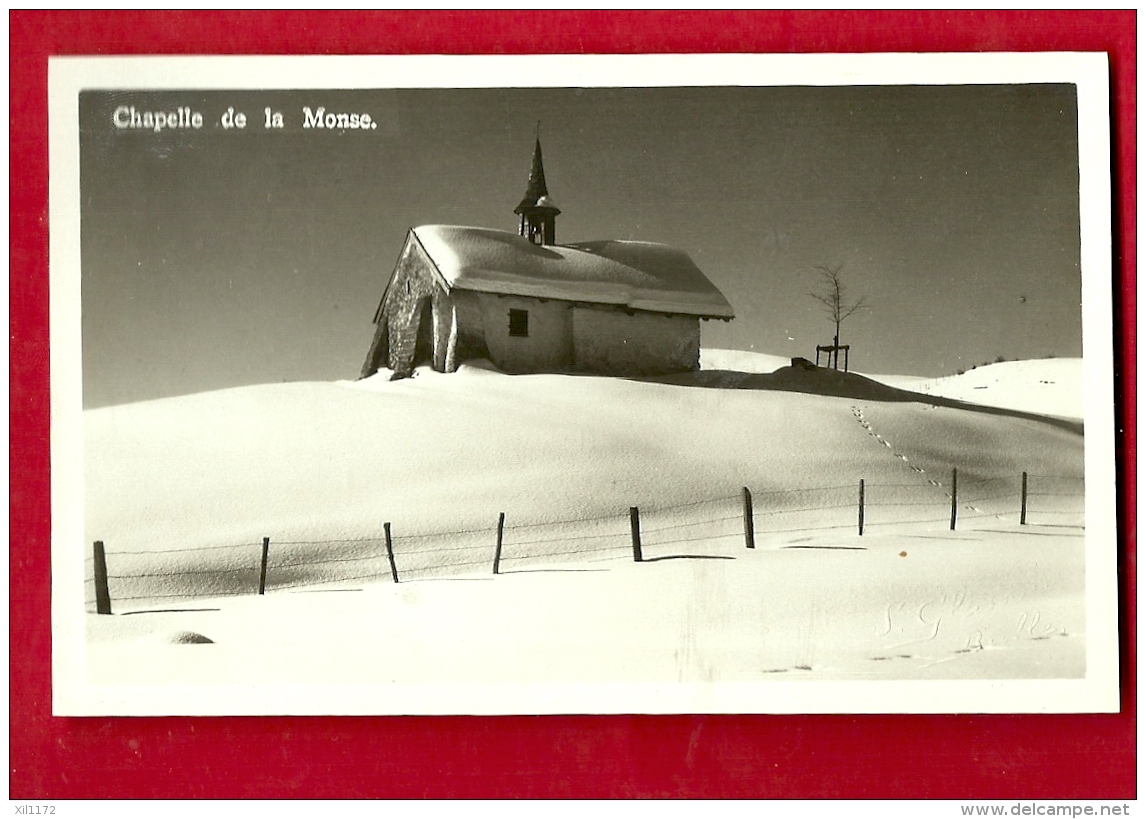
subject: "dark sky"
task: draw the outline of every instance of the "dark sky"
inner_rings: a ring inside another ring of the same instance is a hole
[[[85,92],[80,99],[84,404],[90,407],[252,383],[356,377],[372,337],[371,319],[409,226],[448,223],[517,229],[513,209],[524,193],[538,120],[550,193],[560,207],[558,241],[629,237],[683,247],[729,299],[738,318],[704,324],[703,345],[815,358],[815,345],[831,342],[832,327],[812,297],[815,265],[842,265],[845,284],[870,307],[844,323],[842,342],[851,343],[853,370],[938,376],[993,359],[1081,355],[1077,117],[1073,85],[1001,86],[422,90],[263,92]],[[202,130],[117,130],[114,109],[133,105],[140,111],[189,107],[205,116]],[[369,113],[378,126],[364,131],[303,130],[302,106]],[[229,106],[248,115],[246,129],[223,130],[217,123]],[[283,130],[262,128],[267,106],[284,113]]]

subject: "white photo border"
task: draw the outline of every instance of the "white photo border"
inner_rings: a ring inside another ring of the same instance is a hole
[[[1106,54],[1060,53],[785,55],[667,55],[167,57],[65,57],[49,59],[50,257],[53,714],[57,715],[450,714],[659,713],[1054,713],[1113,712],[1119,710],[1117,529],[1114,432],[1110,95]],[[91,89],[154,90],[174,89],[233,90],[520,87],[520,77],[530,77],[529,87],[888,85],[1070,83],[1078,88],[1082,300],[1085,381],[1086,551],[1086,677],[1075,680],[851,681],[683,684],[580,684],[329,686],[183,686],[99,687],[86,682],[84,614],[74,592],[82,587],[82,561],[74,559],[83,540],[83,454],[80,274],[79,92]]]

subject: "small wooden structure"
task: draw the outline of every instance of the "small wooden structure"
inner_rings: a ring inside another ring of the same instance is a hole
[[[844,351],[844,371],[848,373],[848,360],[850,345],[844,345],[835,344],[829,345],[817,346],[817,350],[816,367],[820,366],[820,359],[821,353],[827,353],[827,364],[835,369],[839,370],[839,351]]]

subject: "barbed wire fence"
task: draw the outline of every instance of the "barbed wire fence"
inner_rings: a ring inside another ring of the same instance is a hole
[[[953,468],[948,482],[851,484],[756,492],[742,486],[740,492],[676,504],[634,507],[611,514],[509,523],[503,511],[486,527],[416,532],[394,531],[387,521],[376,536],[319,540],[263,540],[157,550],[115,550],[110,572],[104,541],[94,541],[91,555],[85,558],[85,610],[111,615],[113,601],[131,606],[175,600],[263,595],[269,592],[341,590],[351,583],[429,579],[480,573],[504,574],[549,569],[554,563],[615,561],[629,556],[639,563],[671,557],[674,548],[708,544],[755,549],[758,536],[855,531],[861,536],[874,526],[946,523],[954,531],[962,520],[1017,517],[1019,524],[1059,525],[1073,518],[1082,521],[1085,483],[1083,477],[1028,474],[987,478],[965,478]]]

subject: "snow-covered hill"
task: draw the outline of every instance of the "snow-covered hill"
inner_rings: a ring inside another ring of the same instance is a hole
[[[1084,414],[1083,361],[1080,357],[1002,362],[978,367],[959,375],[927,380],[910,388],[922,393],[991,406],[1081,420]]]
[[[89,673],[109,683],[196,679],[207,673],[234,682],[289,678],[293,682],[464,682],[468,680],[761,681],[785,674],[832,678],[1080,676],[1085,668],[1082,513],[1083,439],[1079,432],[1033,417],[931,404],[864,378],[792,368],[761,355],[705,350],[705,369],[749,373],[731,390],[698,379],[670,383],[565,375],[508,376],[475,364],[445,376],[423,368],[411,379],[264,385],[98,409],[85,412],[85,540],[105,542],[115,611],[154,612],[126,617],[89,617]],[[1043,494],[1030,504],[1028,526],[1018,525],[1020,474],[1026,470]],[[629,507],[640,507],[646,563],[632,563]],[[744,549],[742,486],[753,492],[756,550]],[[266,596],[254,596],[262,538],[272,539]],[[505,512],[503,577],[490,572],[498,515]],[[391,583],[382,532],[388,522],[403,583]],[[949,532],[952,469],[958,468],[958,531]],[[857,490],[865,480],[866,531],[857,531]],[[362,589],[338,601],[298,592]],[[93,597],[89,555],[85,595]],[[433,579],[474,577],[474,585]],[[198,633],[213,644],[188,647]]]
[[[1084,392],[1083,362],[1081,358],[1054,358],[1046,359],[1000,362],[974,368],[958,375],[930,378],[917,376],[866,374],[872,380],[898,389],[985,406],[1082,421]],[[773,373],[789,365],[790,361],[784,357],[747,351],[704,349],[701,362],[703,369],[759,374]]]
[[[210,545],[273,535],[287,540],[375,536],[385,520],[410,530],[466,528],[506,513],[519,520],[540,521],[599,515],[636,505],[665,506],[724,496],[745,486],[764,492],[870,483],[945,481],[956,466],[968,481],[1033,474],[1082,476],[1082,437],[1035,420],[1007,417],[917,403],[817,395],[814,389],[840,390],[836,373],[794,373],[781,389],[715,389],[607,378],[555,375],[509,376],[468,364],[448,376],[422,368],[414,378],[391,382],[385,372],[360,382],[282,384],[246,387],[86,411],[86,536],[123,548],[164,550],[177,544]]]

